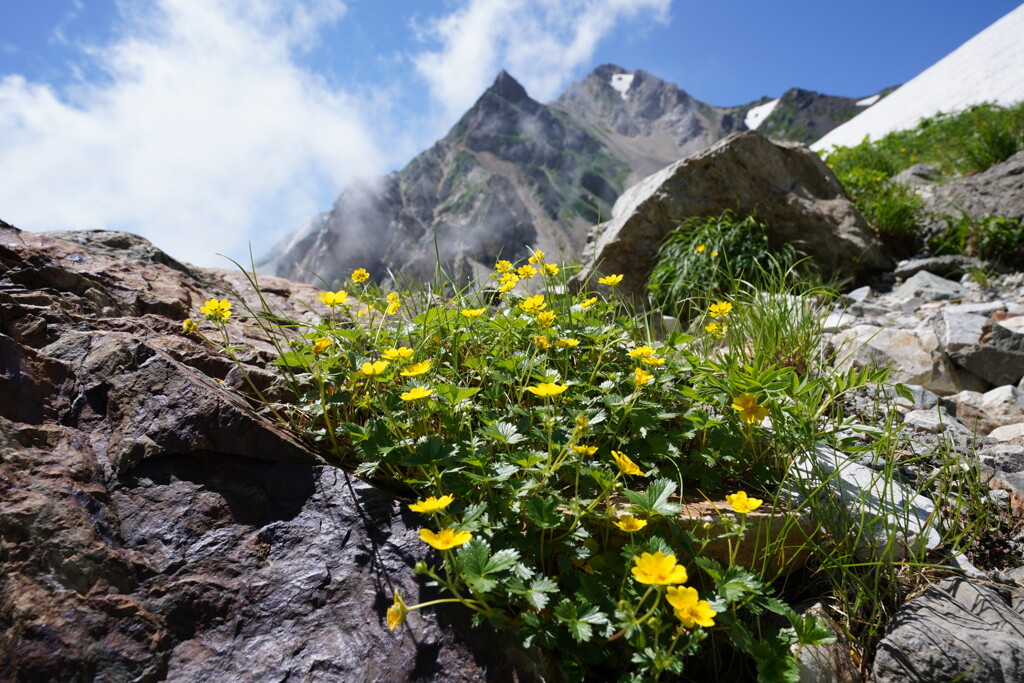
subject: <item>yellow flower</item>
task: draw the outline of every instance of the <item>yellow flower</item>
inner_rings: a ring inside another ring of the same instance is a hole
[[[383,360],[379,360],[377,361],[364,363],[360,368],[358,373],[366,377],[370,377],[381,374],[388,366],[390,362]]]
[[[533,336],[533,340],[540,349],[546,349],[550,348],[550,344],[548,338],[542,335]]]
[[[665,362],[665,359],[660,357],[648,357],[641,360],[646,364],[657,367],[663,366]]]
[[[655,350],[647,345],[643,345],[628,352],[628,356],[635,358],[647,358],[656,354]]]
[[[182,327],[185,334],[198,332],[199,326],[191,318],[183,320]]]
[[[226,299],[216,300],[218,299],[210,299],[199,309],[205,315],[207,320],[218,322],[225,322],[231,317],[231,302]]]
[[[542,397],[551,397],[556,396],[564,392],[568,387],[568,385],[560,385],[556,383],[540,383],[535,386],[527,387],[527,390],[536,395]]]
[[[724,334],[726,329],[727,329],[727,325],[717,322],[713,321],[704,327],[705,330],[713,335],[720,336]]]
[[[319,299],[329,307],[332,307],[346,303],[348,299],[348,293],[344,290],[339,290],[336,292],[323,292],[319,294]]]
[[[596,296],[587,299],[579,303],[579,308],[583,309],[587,308],[597,302],[598,298]]]
[[[555,264],[544,264],[544,268],[545,274],[549,276],[553,276],[557,275],[560,271],[559,266]]]
[[[696,247],[696,252],[698,253],[702,253],[706,250],[706,245],[702,244]]]
[[[365,310],[360,310],[357,314],[358,317],[362,317],[367,315],[372,311],[376,310],[374,306],[370,303]]]
[[[648,524],[647,520],[640,519],[636,518],[632,515],[624,515],[614,522],[614,524],[619,529],[628,533],[632,533],[640,530]]]
[[[611,454],[617,465],[622,473],[637,476],[644,476],[644,474],[639,468],[627,455],[622,452],[613,450]]]
[[[429,545],[439,550],[446,550],[463,544],[467,542],[472,538],[472,534],[468,531],[459,531],[457,532],[453,529],[447,528],[435,533],[429,529],[425,528],[421,528],[419,532],[419,537]]]
[[[691,587],[679,587],[671,586],[666,591],[666,599],[673,608],[676,616],[682,623],[685,628],[692,629],[696,625],[708,628],[714,625],[713,617],[717,614],[708,601],[699,599],[699,595],[696,589]]]
[[[399,395],[403,401],[413,401],[428,397],[432,395],[432,390],[427,387],[416,387]]]
[[[571,348],[575,347],[579,345],[579,340],[572,338],[565,338],[561,339],[558,339],[553,343],[557,346],[565,348]]]
[[[512,290],[518,283],[519,279],[514,273],[508,273],[503,275],[501,279],[502,284],[499,288],[499,292],[506,293]]]
[[[615,274],[600,278],[597,281],[601,284],[613,287],[621,283],[623,276],[622,274]]]
[[[393,300],[388,303],[386,311],[385,310],[386,315],[392,315],[398,311],[401,305],[401,302],[397,300]]]
[[[556,317],[555,313],[551,311],[543,311],[538,313],[536,317],[537,322],[543,327],[550,327],[553,323]]]
[[[645,385],[654,379],[654,375],[645,371],[641,368],[636,368],[634,371],[634,383],[639,386]]]
[[[534,313],[542,311],[546,306],[543,295],[538,294],[533,296],[526,297],[519,305],[520,310],[527,313]]]
[[[510,261],[506,260],[499,260],[496,264],[495,268],[498,273],[506,274],[512,271],[513,267]]]
[[[407,347],[402,346],[402,347],[386,349],[382,353],[382,358],[390,361],[393,360],[402,360],[411,357],[414,353],[412,349]]]
[[[386,615],[387,625],[392,632],[405,621],[408,609],[404,602],[399,591],[396,590],[393,597],[393,605],[388,608]]]
[[[678,564],[674,555],[665,555],[660,551],[653,554],[644,553],[634,559],[635,565],[631,570],[634,577],[639,583],[650,585],[665,585],[686,583],[688,576],[684,566]]]
[[[537,250],[528,260],[529,264],[535,265],[544,263],[545,254],[542,250]]]
[[[386,295],[386,300],[390,302],[399,301],[399,295],[395,292],[391,292]]]
[[[723,317],[728,316],[733,307],[732,303],[724,302],[718,302],[709,306],[709,315],[714,318]]]
[[[321,337],[316,339],[313,344],[311,350],[314,355],[318,355],[328,348],[333,343],[331,339],[325,337]]]
[[[428,372],[431,366],[431,361],[428,360],[410,365],[400,373],[403,376],[411,377],[420,375]]]
[[[408,506],[410,510],[422,513],[431,513],[443,509],[449,505],[455,498],[451,495],[445,495],[439,498],[431,496],[425,500],[417,502]]]
[[[754,394],[748,393],[743,393],[735,397],[731,407],[740,412],[740,417],[743,422],[750,424],[760,423],[768,414],[768,409],[758,405],[757,398]]]
[[[575,445],[570,448],[575,452],[580,455],[592,455],[596,453],[597,447],[593,446],[581,445]]]
[[[537,270],[531,265],[525,265],[517,268],[517,275],[522,279],[528,279],[537,274]]]
[[[713,251],[712,250],[711,255],[712,258],[716,258],[719,254],[719,252],[717,251]]]
[[[369,279],[369,274],[367,270],[363,268],[358,268],[353,271],[351,278],[354,282],[359,283],[363,283]]]
[[[746,514],[760,507],[763,502],[761,499],[752,498],[748,497],[745,491],[739,491],[738,493],[726,495],[725,498],[734,511],[740,514]]]
[[[486,307],[482,308],[476,309],[464,309],[460,311],[461,315],[465,317],[470,319],[479,317],[486,311]]]

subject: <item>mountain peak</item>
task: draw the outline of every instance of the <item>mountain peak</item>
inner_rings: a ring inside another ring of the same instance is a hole
[[[487,92],[494,94],[514,104],[530,98],[523,86],[503,69],[498,75],[493,83],[490,87]]]

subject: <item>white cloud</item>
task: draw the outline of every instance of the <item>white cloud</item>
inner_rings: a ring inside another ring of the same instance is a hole
[[[420,53],[414,59],[417,70],[427,80],[433,97],[447,109],[449,115],[459,115],[474,102],[502,68],[518,79],[535,99],[546,101],[557,96],[579,66],[588,65],[600,41],[608,36],[624,21],[646,16],[661,22],[667,21],[671,0],[469,0],[457,10],[420,28],[421,38],[441,42],[440,49]]]
[[[198,264],[226,266],[216,252],[241,257],[251,240],[257,253],[313,216],[349,179],[382,171],[381,157],[372,144],[371,121],[358,101],[298,65],[296,55],[314,45],[322,29],[341,18],[346,7],[337,0],[155,0],[145,5],[125,0],[119,5],[124,23],[114,43],[84,50],[104,75],[102,82],[80,83],[63,91],[13,75],[0,79],[0,218],[28,230],[95,228],[122,229],[144,235],[172,255]]]

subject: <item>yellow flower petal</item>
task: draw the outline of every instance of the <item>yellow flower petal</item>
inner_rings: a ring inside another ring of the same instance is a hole
[[[449,528],[443,529],[436,533],[426,528],[421,528],[419,532],[419,536],[424,542],[438,550],[446,550],[463,544],[471,540],[472,534],[467,531],[457,531]]]
[[[409,365],[406,369],[400,372],[401,375],[409,377],[421,375],[429,371],[431,366],[431,360],[421,362]]]
[[[633,559],[635,566],[630,569],[634,579],[640,583],[650,585],[665,585],[686,583],[688,576],[685,567],[678,565],[674,555],[665,555],[659,551],[653,554],[645,553]]]
[[[452,495],[445,495],[438,498],[431,496],[424,500],[413,504],[408,505],[409,509],[416,512],[425,513],[431,513],[443,509],[453,502],[454,498]]]

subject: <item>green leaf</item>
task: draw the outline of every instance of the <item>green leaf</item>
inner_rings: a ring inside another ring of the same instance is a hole
[[[668,502],[668,498],[676,491],[677,487],[676,483],[667,479],[657,479],[650,483],[647,490],[643,494],[627,490],[623,492],[634,506],[647,516],[658,515],[672,516],[679,514],[682,509],[680,505]]]
[[[564,517],[557,509],[559,502],[558,497],[545,498],[538,496],[532,496],[525,501],[523,507],[529,519],[541,528],[553,528],[558,526],[564,521]]]
[[[451,456],[454,450],[451,446],[445,444],[439,436],[433,435],[423,440],[416,444],[415,452],[401,460],[401,464],[407,466],[421,466],[444,460],[448,460]]]
[[[511,445],[516,444],[526,439],[526,436],[519,433],[515,425],[503,421],[499,421],[488,425],[480,431],[481,435],[494,439],[500,443]]]
[[[593,636],[593,625],[608,624],[608,617],[598,607],[584,603],[578,604],[565,599],[554,609],[554,616],[569,629],[570,635],[578,642],[587,642]]]
[[[461,401],[469,399],[478,393],[482,389],[478,388],[471,388],[459,387],[447,384],[436,384],[435,388],[439,394],[451,403],[455,404]]]
[[[512,549],[503,549],[492,556],[488,547],[480,538],[475,538],[461,547],[457,554],[457,559],[461,566],[464,579],[473,591],[479,593],[484,593],[492,591],[500,580],[494,575],[511,568],[519,560],[519,551]]]

